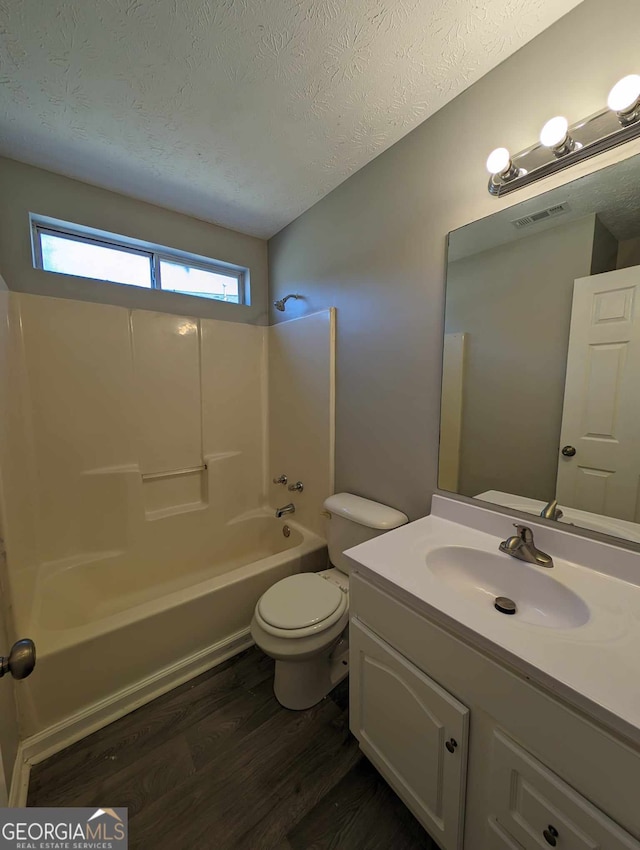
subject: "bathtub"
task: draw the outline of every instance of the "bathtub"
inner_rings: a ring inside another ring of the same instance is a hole
[[[56,732],[67,743],[203,671],[250,644],[249,627],[256,601],[275,581],[298,572],[323,570],[327,564],[326,541],[293,522],[260,512],[228,524],[213,536],[206,552],[177,557],[175,551],[163,557],[158,551],[151,563],[148,555],[119,552],[94,554],[43,569],[37,585],[30,636],[36,641],[38,660],[34,676],[18,684],[18,698],[24,720],[23,736]]]

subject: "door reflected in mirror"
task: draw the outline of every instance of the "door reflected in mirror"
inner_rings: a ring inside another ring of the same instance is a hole
[[[450,233],[448,250],[439,478],[440,488],[589,529],[640,543],[640,156],[634,157]]]

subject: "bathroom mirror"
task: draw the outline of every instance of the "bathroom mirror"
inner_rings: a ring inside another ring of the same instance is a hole
[[[450,233],[448,248],[439,477],[439,488],[521,511],[540,514],[587,529],[640,543],[640,154]]]

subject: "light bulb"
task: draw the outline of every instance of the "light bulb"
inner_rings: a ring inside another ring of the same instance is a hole
[[[541,130],[540,137],[540,141],[543,146],[554,149],[563,145],[567,138],[568,130],[568,122],[566,118],[562,116],[556,116],[548,121]]]
[[[640,98],[640,75],[636,74],[632,74],[624,77],[616,83],[609,93],[608,102],[608,108],[617,113],[624,113],[630,110],[637,102]]]
[[[486,163],[487,171],[492,175],[496,175],[501,174],[509,170],[511,166],[511,158],[508,149],[502,147],[494,150],[489,156]]]

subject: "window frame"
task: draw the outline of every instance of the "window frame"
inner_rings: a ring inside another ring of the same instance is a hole
[[[248,268],[202,256],[108,232],[99,230],[30,213],[30,222],[33,260],[34,268],[53,274],[67,274],[63,272],[56,272],[43,267],[42,247],[40,238],[42,234],[126,252],[147,258],[149,263],[151,285],[149,287],[139,284],[122,284],[108,279],[74,275],[66,275],[112,285],[133,287],[139,290],[150,291],[158,291],[213,302],[231,304],[235,306],[246,306],[250,304],[249,278],[251,273]],[[162,288],[160,264],[162,260],[237,280],[238,294],[238,301],[227,301],[214,295],[198,294]]]

